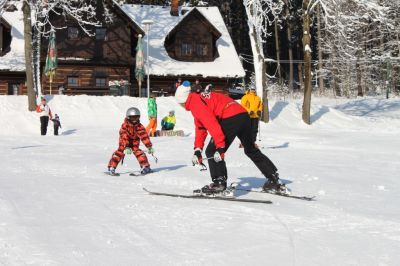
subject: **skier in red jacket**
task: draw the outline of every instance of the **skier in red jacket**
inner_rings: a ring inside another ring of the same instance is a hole
[[[190,82],[184,81],[182,85],[178,87],[175,95],[177,102],[184,106],[187,111],[191,111],[194,118],[195,126],[195,135],[193,164],[202,164],[202,152],[207,135],[209,132],[212,138],[205,151],[208,160],[212,183],[203,187],[200,192],[207,194],[215,194],[220,193],[226,189],[228,176],[225,160],[224,162],[225,153],[236,137],[238,137],[244,147],[244,152],[254,163],[267,179],[263,187],[264,191],[275,192],[281,192],[285,190],[285,186],[280,181],[277,169],[270,159],[266,156],[257,148],[254,145],[250,120],[248,113],[242,106],[231,98],[221,93],[209,92],[198,93],[194,92],[190,93]]]

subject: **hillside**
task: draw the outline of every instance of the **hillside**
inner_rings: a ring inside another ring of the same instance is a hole
[[[0,238],[0,265],[397,265],[399,260],[400,223],[399,196],[400,99],[365,98],[353,100],[313,99],[311,127],[301,121],[301,100],[270,101],[271,123],[261,125],[260,145],[263,152],[278,166],[280,175],[294,194],[317,195],[317,201],[307,202],[265,194],[237,192],[237,197],[273,200],[273,205],[266,205],[157,197],[146,194],[141,187],[170,192],[188,193],[210,182],[208,172],[201,172],[191,165],[194,135],[192,117],[170,97],[158,98],[159,120],[172,109],[176,110],[177,128],[185,131],[186,137],[168,137],[152,138],[159,162],[149,159],[156,172],[144,177],[134,177],[124,174],[118,177],[111,177],[103,174],[112,153],[117,148],[118,131],[128,107],[136,106],[143,112],[142,123],[147,124],[146,99],[123,97],[57,96],[49,98],[49,104],[54,113],[59,114],[63,128],[60,136],[54,137],[50,126],[48,136],[41,136],[38,114],[27,112],[27,98],[23,96],[0,96]],[[243,152],[236,140],[226,155],[230,181],[235,181],[249,188],[261,188],[265,179]],[[136,159],[130,156],[118,169],[122,174],[139,168]]]

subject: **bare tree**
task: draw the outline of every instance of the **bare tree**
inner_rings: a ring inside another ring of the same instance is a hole
[[[269,120],[268,102],[266,86],[266,70],[265,66],[264,43],[266,37],[270,36],[270,34],[267,30],[267,25],[272,25],[275,19],[274,17],[282,11],[283,5],[283,1],[265,0],[242,0],[246,11],[249,30],[249,34],[253,55],[253,60],[255,75],[255,84],[257,89],[257,93],[264,101],[264,106],[263,121],[268,122]]]
[[[41,46],[41,38],[48,35],[53,30],[59,30],[67,27],[67,25],[59,26],[53,25],[51,18],[55,16],[64,16],[66,20],[74,20],[87,35],[94,35],[91,31],[91,26],[99,25],[96,15],[96,7],[98,3],[103,1],[91,0],[82,1],[74,0],[48,0],[44,1],[24,0],[23,11],[24,15],[25,39],[25,58],[29,108],[30,112],[34,110],[32,106],[36,105],[36,95],[41,96],[41,90],[40,56]],[[106,19],[110,18],[106,9],[105,11]]]
[[[32,29],[31,8],[30,4],[25,0],[22,7],[24,20],[24,31],[25,53],[26,79],[28,99],[28,110],[33,112],[36,108],[36,93],[33,86],[33,77],[32,72],[33,74],[32,49]]]
[[[8,1],[9,3],[9,0],[0,0],[0,16],[1,18],[2,14],[5,10],[5,8]]]

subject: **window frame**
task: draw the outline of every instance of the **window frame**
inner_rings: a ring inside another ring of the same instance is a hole
[[[69,40],[75,40],[79,39],[80,35],[79,28],[75,26],[68,26],[67,29],[67,36]],[[77,32],[72,32],[73,29],[77,30],[75,31]],[[76,35],[71,35],[74,34]]]
[[[196,45],[196,55],[202,57],[207,57],[209,53],[208,52],[209,48],[208,50],[208,45],[205,43],[199,43],[197,44]],[[204,52],[205,50],[205,54]]]
[[[95,77],[95,87],[107,87],[107,77]],[[104,85],[97,82],[99,80],[104,80]]]
[[[186,42],[182,41],[181,44],[181,56],[185,57],[189,57],[193,55],[193,44],[189,42]]]
[[[77,76],[67,76],[67,86],[70,87],[78,87],[79,85],[79,77]],[[70,79],[76,79],[76,83],[70,83]]]
[[[96,41],[105,41],[107,38],[107,28],[103,27],[97,27],[95,30],[95,37]],[[102,34],[98,34],[98,31],[102,32]],[[102,38],[99,37],[103,36],[102,37]]]

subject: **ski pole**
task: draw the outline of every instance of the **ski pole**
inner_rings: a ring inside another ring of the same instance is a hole
[[[158,163],[158,158],[153,154],[151,154],[155,161],[155,163]]]

